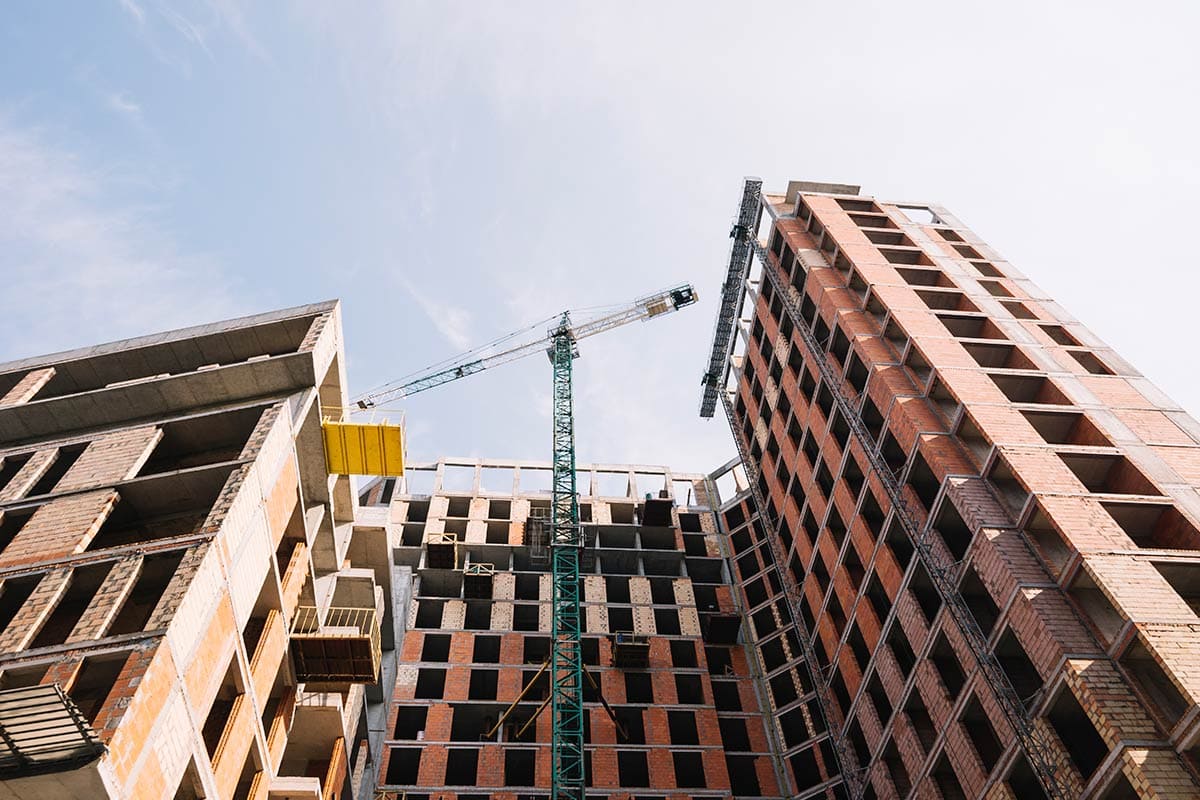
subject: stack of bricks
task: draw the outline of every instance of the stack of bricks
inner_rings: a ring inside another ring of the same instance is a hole
[[[711,615],[736,612],[718,522],[692,489],[708,483],[704,475],[679,475],[656,467],[580,467],[581,514],[589,546],[583,569],[584,659],[600,690],[585,690],[588,797],[659,799],[746,797],[787,797],[769,741],[750,658],[737,639],[706,624]],[[366,501],[390,499],[390,520],[400,544],[396,560],[412,569],[411,593],[379,790],[410,800],[549,798],[551,715],[548,707],[522,735],[521,729],[548,695],[547,675],[537,673],[550,650],[550,565],[536,560],[525,532],[530,515],[547,506],[546,464],[444,460],[408,469],[409,494],[376,485],[365,492]],[[619,632],[646,636],[649,658],[646,664],[618,665],[612,636]],[[495,570],[488,597],[473,597],[465,591],[464,568],[487,563]],[[447,532],[460,538],[453,566],[432,567],[425,543],[438,545]],[[646,494],[671,510],[654,521],[647,518]],[[602,696],[626,729],[623,736],[600,702]],[[513,714],[488,735],[527,687]],[[429,486],[417,488],[426,473],[433,477]],[[489,471],[504,476],[488,483]]]
[[[940,206],[901,206],[859,196],[856,188],[792,184],[786,196],[763,195],[763,235],[742,291],[752,311],[727,362],[730,417],[765,509],[744,493],[723,506],[757,647],[771,681],[790,672],[804,690],[775,716],[798,796],[825,796],[845,777],[845,792],[863,797],[1199,797],[1200,620],[1196,613],[1200,582],[1200,425]],[[817,664],[805,664],[790,638],[809,636]],[[997,660],[1004,679],[994,680],[978,665],[981,657]],[[813,712],[822,712],[832,730],[811,727]],[[1005,713],[1001,700],[1015,692],[1017,714]]]

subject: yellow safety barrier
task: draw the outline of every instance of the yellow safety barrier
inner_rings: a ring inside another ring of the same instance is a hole
[[[322,423],[328,470],[329,474],[388,476],[402,476],[404,472],[404,452],[403,425],[386,422],[366,424],[340,421],[325,416]]]

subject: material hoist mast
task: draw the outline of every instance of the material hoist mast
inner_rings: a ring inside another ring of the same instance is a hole
[[[580,525],[576,473],[572,362],[578,355],[578,340],[636,321],[651,319],[695,303],[698,297],[691,285],[685,284],[638,299],[625,306],[573,319],[569,311],[451,360],[433,366],[355,399],[360,409],[371,409],[389,400],[410,395],[537,352],[547,352],[553,369],[553,426],[552,493],[549,538],[552,573],[552,644],[549,664],[552,718],[552,800],[583,800],[585,785],[582,632],[580,601],[580,553],[583,542]],[[544,335],[530,336],[549,322],[553,324]]]

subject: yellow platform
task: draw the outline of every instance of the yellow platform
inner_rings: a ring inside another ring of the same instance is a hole
[[[322,422],[328,472],[332,474],[387,476],[402,476],[404,472],[404,454],[403,425],[384,422],[367,424],[337,421],[327,417]]]

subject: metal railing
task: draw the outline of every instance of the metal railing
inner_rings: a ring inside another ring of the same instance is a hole
[[[292,622],[290,633],[291,639],[339,639],[364,640],[369,642],[371,662],[377,676],[381,661],[381,635],[379,622],[374,608],[331,607],[324,609],[308,606],[300,606],[297,610]]]
[[[103,755],[106,749],[87,720],[72,700],[57,683],[0,691],[0,780],[77,768],[93,761]]]

